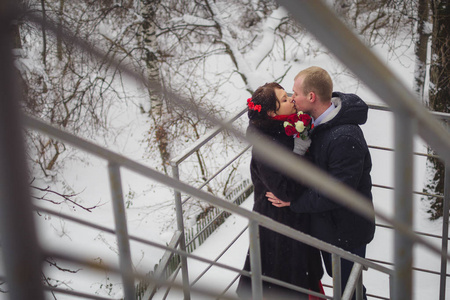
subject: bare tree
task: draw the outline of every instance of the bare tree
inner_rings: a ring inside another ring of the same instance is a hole
[[[426,80],[427,62],[428,42],[431,34],[430,30],[429,21],[429,0],[418,0],[417,15],[417,21],[415,41],[415,67],[414,82],[413,89],[425,105],[427,101],[424,99],[425,81]]]
[[[399,40],[397,38],[408,33],[411,37],[415,23],[415,17],[417,1],[381,0],[383,1],[357,0],[334,0],[334,7],[337,13],[350,26],[356,29],[357,33],[362,36],[369,45],[383,44],[392,47],[392,50],[396,49],[395,42]]]
[[[446,0],[434,0],[430,2],[432,15],[433,29],[432,33],[431,50],[430,80],[429,97],[429,106],[431,110],[448,113],[450,112],[450,11],[450,1]],[[429,178],[424,191],[428,193],[443,196],[444,192],[445,172],[445,166],[442,161],[434,157],[430,157],[427,162]],[[442,217],[443,213],[443,198],[437,198],[433,196],[426,197],[430,201],[430,206],[428,211],[432,220]],[[428,149],[429,154],[436,154],[432,149]]]
[[[43,21],[40,29],[19,20],[21,24],[21,40],[24,45],[23,57],[18,58],[18,64],[24,84],[26,93],[24,97],[23,108],[25,112],[65,129],[85,137],[92,137],[97,134],[108,135],[107,124],[109,107],[116,101],[126,98],[124,91],[121,87],[121,75],[109,66],[108,59],[113,58],[119,59],[127,54],[120,51],[120,44],[111,44],[111,40],[103,36],[100,30],[103,22],[107,22],[109,18],[113,18],[125,10],[118,7],[106,7],[94,1],[92,3],[66,2],[62,0],[47,0],[32,2],[27,12],[40,12]],[[58,158],[69,149],[62,143],[35,133],[29,133],[30,149],[29,153],[42,172],[43,176],[51,176],[55,174],[55,166],[62,161]],[[104,48],[107,54],[104,60],[95,60],[88,54],[81,51],[68,40],[63,40],[60,35],[56,36],[48,34],[46,25],[50,22],[57,26],[59,33],[64,28],[73,29],[74,34]],[[41,49],[41,60],[34,56],[34,50]]]

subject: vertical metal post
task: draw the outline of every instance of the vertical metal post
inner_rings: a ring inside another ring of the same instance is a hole
[[[412,120],[408,114],[398,110],[395,114],[394,135],[395,143],[395,157],[394,172],[395,190],[394,194],[395,200],[395,219],[412,228],[413,220],[413,193],[413,135],[417,125],[416,120]],[[412,299],[412,275],[413,253],[413,241],[397,231],[395,231],[394,238],[394,264],[395,268],[394,273],[394,294],[392,299],[397,300],[408,300]]]
[[[179,246],[181,250],[186,252],[186,244],[184,227],[183,214],[181,195],[181,193],[175,190],[174,192],[176,213],[177,223],[177,228],[181,233]],[[181,262],[182,278],[183,286],[184,300],[190,300],[189,280],[187,260],[186,256],[181,256]],[[179,172],[178,165],[172,165],[172,174],[173,178],[179,180]]]
[[[11,26],[15,16],[13,8],[16,1],[8,1],[0,1],[0,236],[6,282],[9,293],[9,299],[21,300],[32,299],[44,300],[44,294],[41,284],[41,265],[43,258],[41,249],[38,243],[32,205],[29,190],[29,185],[25,151],[19,111],[20,96],[17,77],[17,71],[13,65]]]
[[[135,290],[133,270],[127,225],[125,209],[122,190],[120,170],[117,164],[110,162],[108,166],[110,185],[114,215],[116,234],[119,251],[119,261],[124,289],[124,294],[125,300],[135,300]]]
[[[363,273],[361,270],[361,273],[359,277],[358,276],[358,281],[356,287],[356,300],[362,300],[363,298]]]
[[[252,300],[263,300],[262,281],[262,275],[260,246],[259,227],[258,222],[251,220],[249,221],[250,249],[250,257],[252,288]]]
[[[331,254],[332,258],[332,267],[333,287],[333,299],[336,300],[340,300],[342,296],[341,283],[341,259],[337,254],[333,253]]]
[[[440,293],[439,300],[445,300],[446,292],[446,285],[447,275],[446,277],[447,269],[447,261],[446,256],[448,252],[449,217],[450,201],[450,162],[446,160],[445,165],[445,183],[444,188],[443,211],[443,218],[442,249],[441,262],[440,285]]]
[[[394,277],[393,275],[389,275],[389,299],[393,299],[394,291]]]
[[[362,300],[363,296],[362,287],[362,275],[363,267],[362,265],[358,263],[354,263],[350,273],[349,276],[348,280],[344,289],[341,299],[345,300],[349,300],[353,299],[353,294],[354,296],[355,294],[354,299],[358,300]]]

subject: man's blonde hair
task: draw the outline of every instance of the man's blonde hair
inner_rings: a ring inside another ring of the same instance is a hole
[[[310,92],[314,92],[318,96],[321,101],[328,101],[332,98],[333,84],[332,79],[327,71],[321,68],[316,66],[312,66],[299,72],[294,79],[295,80],[300,77],[303,79],[302,85],[303,87],[303,92],[305,95]]]

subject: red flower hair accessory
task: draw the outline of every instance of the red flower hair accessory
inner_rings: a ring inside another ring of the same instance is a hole
[[[256,111],[261,112],[261,105],[255,105],[252,100],[252,98],[248,98],[247,101],[248,108],[251,110],[255,110]]]

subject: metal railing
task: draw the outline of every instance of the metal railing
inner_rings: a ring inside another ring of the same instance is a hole
[[[362,280],[360,276],[363,266],[359,264],[355,264],[355,273],[352,275],[347,288],[342,296],[344,300],[351,296],[351,293],[356,290],[357,295],[362,295]],[[177,169],[180,163],[185,160],[196,151],[199,150],[219,132],[214,130],[210,135],[206,135],[203,139],[186,150],[185,153],[172,160],[172,166]],[[413,268],[414,271],[425,272],[441,276],[441,290],[445,291],[445,279],[449,276],[443,268],[440,273],[432,270],[417,268]],[[448,240],[448,233],[443,232],[443,236],[434,235],[418,231],[414,232],[419,235],[442,239],[444,241]],[[339,270],[340,266],[337,260],[340,260],[339,256],[333,255],[334,264],[336,265],[334,272],[339,275],[333,276],[338,282],[340,274]],[[369,104],[370,109],[376,110],[387,111],[391,110],[388,107],[374,104]],[[394,149],[379,146],[369,145],[370,149],[393,152]],[[333,285],[334,290],[333,295],[341,295],[340,283],[335,281]],[[448,120],[450,119],[450,114],[432,113],[434,115],[439,119]],[[390,186],[385,186],[374,183],[373,186],[376,188],[393,190],[394,188]],[[381,264],[389,265],[393,265],[391,262],[376,260],[368,258],[368,260]],[[390,229],[394,229],[393,227],[381,224],[375,224],[379,227],[382,227]],[[425,153],[416,153],[413,155],[422,156],[431,156]],[[235,120],[242,115],[242,111],[236,116],[230,120]],[[424,193],[413,191],[414,194],[425,195]],[[201,277],[208,270],[209,266],[202,274]],[[369,295],[375,297],[382,298],[382,297],[375,295]],[[227,166],[232,162],[230,162],[223,167]],[[437,197],[441,197],[443,196],[435,195]],[[182,222],[181,218],[178,222]],[[225,170],[223,168],[219,171]],[[217,172],[213,177],[218,174]],[[181,203],[185,203],[186,200]],[[198,281],[198,277],[195,281]]]
[[[435,149],[447,164],[450,160],[450,135],[429,112],[419,105],[414,96],[334,15],[321,1],[280,1],[297,19],[372,89],[389,104],[395,114],[396,126],[395,161],[395,197],[396,209],[394,219],[375,211],[377,218],[389,224],[395,231],[395,253],[393,270],[330,245],[259,214],[254,213],[178,180],[174,169],[175,178],[169,177],[132,160],[28,116],[21,116],[17,105],[19,97],[16,88],[10,40],[7,28],[16,13],[12,1],[4,1],[0,8],[1,29],[0,34],[0,144],[0,225],[3,254],[5,258],[5,279],[8,284],[11,299],[44,299],[44,288],[92,299],[104,299],[100,297],[41,286],[40,277],[41,264],[44,257],[49,256],[101,269],[107,269],[122,274],[125,300],[135,298],[134,283],[136,279],[163,286],[168,285],[184,290],[184,299],[190,299],[190,292],[197,291],[216,298],[217,294],[208,290],[189,285],[186,259],[191,258],[233,271],[244,276],[252,276],[252,282],[254,299],[262,299],[262,280],[275,281],[261,275],[258,257],[259,253],[257,237],[258,226],[263,226],[292,238],[333,254],[336,274],[339,274],[339,257],[356,262],[348,287],[352,289],[359,280],[362,266],[388,274],[391,279],[391,299],[412,299],[412,244],[420,244],[442,257],[441,282],[441,299],[445,299],[445,278],[442,274],[448,260],[447,245],[448,238],[443,239],[442,250],[413,232],[411,224],[412,172],[405,178],[404,174],[412,165],[412,139],[417,133]],[[108,161],[115,216],[115,231],[67,216],[63,217],[115,234],[119,245],[119,266],[94,265],[71,254],[56,253],[39,245],[36,235],[27,183],[24,148],[21,133],[22,126],[40,131]],[[249,219],[250,246],[252,269],[251,273],[196,256],[185,251],[184,228],[182,221],[170,247],[128,235],[123,203],[120,175],[120,168],[125,168],[169,186],[175,190],[177,219],[181,213],[181,199],[176,195],[182,192]],[[263,138],[246,137],[229,123],[220,121],[199,110],[201,116],[217,123],[219,127],[250,143],[258,154],[279,169],[311,186],[320,189],[325,195],[367,217],[373,215],[363,197],[302,159],[298,159],[293,163],[294,155]],[[130,239],[180,255],[183,284],[162,280],[156,276],[146,276],[132,271],[129,245]],[[71,35],[70,32],[62,31],[62,35],[98,58],[102,58],[102,52]],[[188,109],[193,109],[186,100],[168,91],[167,96]],[[448,188],[446,185],[445,208],[444,236],[448,236]],[[116,62],[111,61],[126,74],[142,82],[142,77]],[[340,299],[339,276],[334,276],[334,299]],[[42,21],[38,16],[30,15],[29,20],[39,25]],[[149,82],[150,87],[160,90],[159,82]],[[47,29],[58,35],[58,30],[49,23]],[[346,288],[343,298],[348,297],[352,292]],[[223,294],[222,299],[235,299]],[[361,294],[360,288],[356,288],[356,293]],[[179,248],[171,248],[178,243]]]
[[[29,117],[25,117],[25,123],[32,128],[39,130],[59,139],[77,146],[84,150],[98,155],[105,159],[109,159],[110,176],[111,182],[112,191],[115,215],[118,240],[122,242],[125,246],[119,247],[121,261],[131,261],[129,255],[129,250],[127,245],[129,239],[140,240],[132,237],[127,237],[126,232],[126,222],[124,219],[124,214],[123,201],[120,190],[120,171],[118,170],[116,161],[122,160],[122,165],[126,167],[132,165],[132,162],[123,162],[124,158],[120,158],[118,155],[107,150],[52,127],[42,122]],[[181,271],[188,273],[187,265],[182,264],[186,263],[187,253],[186,249],[180,241],[184,239],[184,235],[182,233],[184,229],[182,213],[177,213],[178,230],[175,234],[170,245],[167,249],[166,260],[167,262],[167,255],[172,254],[177,245],[179,246],[182,265]],[[362,264],[355,264],[359,269],[355,269],[356,274],[352,274],[350,284],[343,294],[343,299],[350,295],[349,291],[355,289],[360,292],[358,279],[361,272],[362,265],[367,265],[363,262]],[[340,299],[335,295],[340,295],[340,291],[339,276],[334,276],[334,299]],[[175,193],[178,202],[177,211],[182,212],[182,204],[187,201],[181,201],[181,194],[177,190]],[[183,154],[181,159],[175,158],[172,164],[175,169],[179,164],[189,156]],[[205,143],[199,142],[188,150],[191,154],[202,147]],[[336,267],[334,273],[340,274],[338,265],[339,255],[333,255],[334,263]],[[131,263],[124,263],[120,274],[129,274],[130,270],[123,269],[131,266]],[[134,285],[130,281],[128,276],[124,276],[124,287],[128,279],[128,288],[132,290]],[[390,269],[384,268],[374,268],[380,271],[392,275]],[[326,245],[323,249],[330,252],[335,252],[332,246]],[[190,286],[187,276],[183,277],[184,282],[183,286]],[[188,288],[185,291],[185,298],[189,299],[190,292]],[[202,260],[212,265],[216,265],[217,261]],[[213,136],[218,132],[214,132],[204,140],[211,140]],[[252,229],[254,232],[258,230],[254,220]],[[156,287],[154,278],[152,278],[152,288]],[[381,261],[376,261],[376,263],[389,264],[389,263]],[[441,276],[446,278],[447,274],[441,272]],[[160,281],[159,275],[155,273],[155,277]],[[264,277],[260,278],[271,281],[271,279]],[[239,271],[238,274],[249,275]],[[177,172],[173,172],[174,176],[177,177]],[[258,235],[250,234],[253,238]],[[254,249],[256,257],[258,251]],[[137,172],[136,166],[132,168]],[[145,295],[151,295],[148,291]],[[382,188],[392,188],[390,187],[379,187]],[[90,224],[91,227],[98,228]],[[139,166],[144,169],[147,167]],[[293,286],[286,285],[288,288]],[[225,165],[228,165],[232,162],[229,162]],[[65,219],[69,216],[63,216]],[[102,230],[107,231],[104,227]],[[146,299],[145,296],[141,299]],[[416,155],[423,155],[419,153]],[[388,149],[385,151],[391,151]],[[128,292],[131,294],[134,292]],[[161,265],[164,266],[163,262]]]

